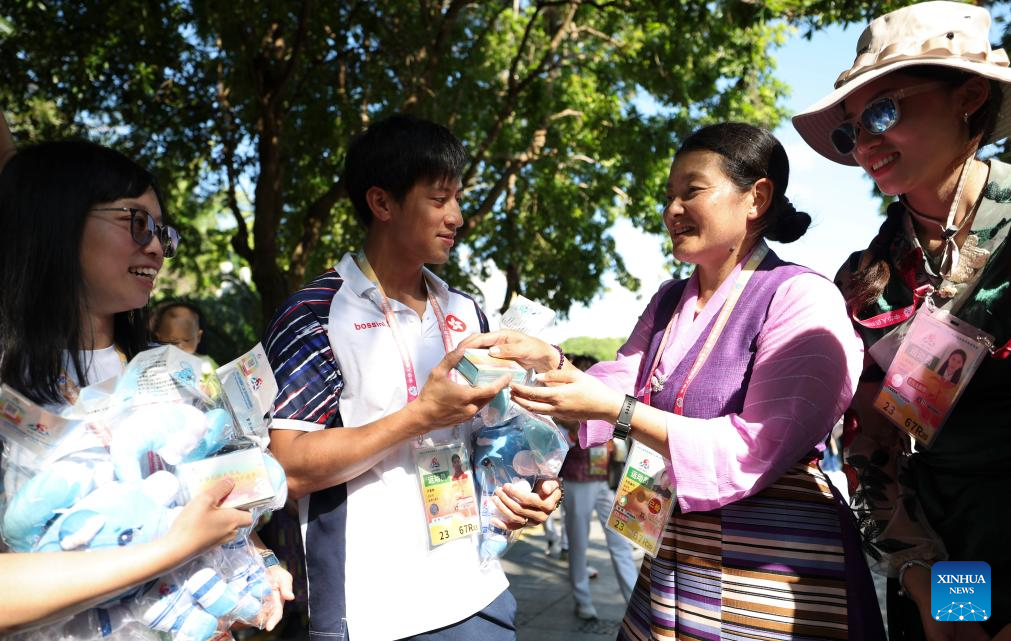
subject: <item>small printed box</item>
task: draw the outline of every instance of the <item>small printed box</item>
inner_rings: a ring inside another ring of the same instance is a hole
[[[512,379],[511,383],[525,384],[529,382],[530,376],[527,370],[514,361],[496,358],[488,355],[488,349],[469,348],[465,350],[463,357],[455,368],[472,384],[476,386],[494,382],[504,375],[509,375]]]
[[[189,463],[184,463],[177,466],[175,472],[190,499],[223,478],[230,478],[235,482],[234,487],[220,507],[245,509],[268,503],[274,499],[275,495],[266,466],[263,459],[264,455],[258,448],[248,448]]]

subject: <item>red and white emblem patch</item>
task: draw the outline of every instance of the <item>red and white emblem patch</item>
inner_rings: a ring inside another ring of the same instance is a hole
[[[446,322],[448,327],[452,330],[456,332],[461,332],[465,331],[467,327],[464,321],[463,321],[454,315],[451,314],[446,317]]]

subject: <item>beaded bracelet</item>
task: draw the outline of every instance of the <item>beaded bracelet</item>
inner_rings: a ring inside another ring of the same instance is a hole
[[[559,363],[556,369],[558,370],[562,369],[566,361],[566,359],[563,349],[558,345],[550,345],[557,351],[559,355]]]

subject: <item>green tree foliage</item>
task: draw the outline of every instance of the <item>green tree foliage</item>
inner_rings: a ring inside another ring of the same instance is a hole
[[[173,285],[197,298],[213,298],[220,289],[220,265],[247,266],[265,319],[289,292],[362,239],[338,176],[348,140],[377,118],[404,110],[445,123],[466,143],[473,157],[465,175],[466,198],[463,249],[444,274],[457,283],[486,276],[492,264],[506,274],[509,296],[520,293],[563,311],[600,293],[602,275],[611,271],[625,287],[638,287],[620,257],[638,249],[616,246],[608,231],[617,216],[628,216],[644,230],[661,233],[660,202],[672,152],[685,134],[703,124],[733,118],[773,127],[785,116],[779,102],[787,88],[774,79],[771,52],[794,25],[808,33],[830,22],[858,20],[900,3],[838,0],[715,1],[683,0],[524,0],[479,2],[472,0],[221,1],[213,0],[11,0],[0,7],[0,101],[20,142],[75,133],[115,145],[155,169],[171,195],[173,218],[185,230],[185,257],[173,262]]]
[[[626,339],[621,337],[603,338],[583,336],[569,338],[560,344],[565,353],[574,356],[579,355],[590,356],[599,361],[614,360],[617,352]]]

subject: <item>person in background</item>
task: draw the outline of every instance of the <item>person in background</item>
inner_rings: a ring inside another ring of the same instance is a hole
[[[558,421],[569,430],[572,443],[560,473],[564,483],[565,492],[563,497],[564,523],[569,545],[569,578],[575,604],[576,616],[582,619],[596,619],[598,615],[591,598],[589,580],[596,577],[597,570],[588,566],[587,558],[591,519],[595,511],[602,528],[622,597],[627,604],[636,582],[637,566],[633,558],[633,549],[628,540],[606,527],[607,519],[616,494],[608,485],[608,468],[613,455],[613,446],[609,443],[585,449],[578,445],[578,421]],[[598,361],[591,356],[577,355],[570,358],[574,366],[584,371]]]
[[[190,354],[197,354],[204,332],[203,327],[203,318],[200,310],[194,304],[179,300],[171,300],[162,303],[156,307],[151,324],[153,336],[159,343],[173,345]]]
[[[1011,395],[1007,392],[1011,374],[1011,300],[1008,231],[1011,218],[1011,166],[995,157],[979,158],[980,147],[1006,137],[1011,130],[1011,73],[1007,52],[990,48],[990,15],[985,8],[955,2],[923,2],[873,19],[858,40],[855,62],[837,78],[834,91],[792,120],[797,130],[811,147],[837,164],[862,167],[883,194],[896,197],[869,248],[853,253],[840,268],[836,279],[868,352],[855,397],[846,417],[844,438],[854,506],[867,546],[888,578],[888,628],[892,640],[987,639],[998,634],[1011,635],[1011,548],[1007,544],[1011,513],[1006,508],[1011,489]],[[951,412],[929,446],[911,444],[910,432],[893,424],[875,405],[905,331],[927,312],[939,309],[971,334],[960,339],[935,333],[939,340],[974,348],[983,357],[972,379],[961,354],[953,354],[943,375],[958,378],[963,394],[952,406],[956,385],[950,380],[931,392],[930,403]],[[986,561],[993,572],[992,606],[985,621],[939,621],[932,600],[931,569],[935,561]],[[974,339],[983,333],[994,337],[989,345]]]

